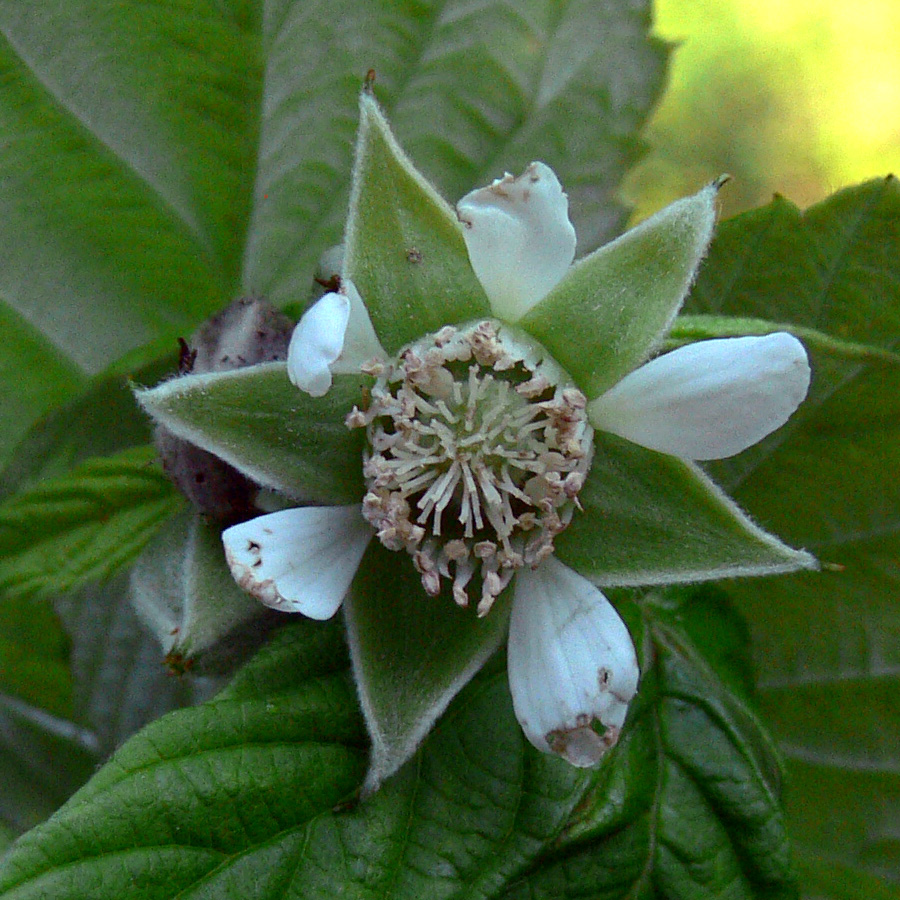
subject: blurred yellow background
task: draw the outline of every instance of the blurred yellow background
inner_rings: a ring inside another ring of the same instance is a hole
[[[656,0],[656,34],[677,45],[673,51],[670,84],[645,136],[652,149],[627,180],[623,193],[635,206],[635,221],[724,172],[735,179],[722,194],[723,216],[766,203],[777,191],[804,208],[846,185],[889,173],[900,174],[900,2],[892,0]]]

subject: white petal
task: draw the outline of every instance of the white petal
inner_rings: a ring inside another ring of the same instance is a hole
[[[639,671],[633,644],[625,625],[604,595],[590,582],[551,556],[535,570],[524,570],[517,574],[509,631],[508,674],[515,713],[529,741],[542,752],[556,753],[577,767],[596,765],[618,738],[629,704],[637,689]]]
[[[288,351],[288,374],[293,384],[315,397],[323,396],[331,388],[332,374],[348,374],[358,372],[362,364],[374,358],[383,358],[385,354],[378,340],[363,301],[352,283],[344,280],[340,292],[326,293],[304,314],[293,333]]]
[[[229,567],[239,585],[266,605],[285,612],[299,612],[310,618],[322,620],[332,617],[342,602],[373,532],[363,518],[359,506],[340,507],[306,507],[284,510],[259,517],[224,530],[222,537]]]
[[[352,282],[343,278],[341,291],[350,300],[350,313],[341,354],[332,367],[332,372],[336,374],[350,374],[357,373],[363,364],[377,358],[384,360],[387,356],[376,334],[367,309],[359,293]]]
[[[595,428],[613,433],[645,447],[685,459],[702,460],[724,458],[741,452],[784,424],[805,398],[811,376],[804,345],[791,335],[781,332],[765,336],[718,339],[693,343],[652,360],[625,377],[617,385],[588,405],[588,416]]]
[[[463,233],[472,267],[487,293],[494,315],[513,324],[539,301],[561,280],[574,258],[576,240],[575,231],[568,217],[568,201],[554,172],[543,163],[533,162],[518,179],[508,174],[487,187],[468,193],[457,205],[458,215],[464,226]]]

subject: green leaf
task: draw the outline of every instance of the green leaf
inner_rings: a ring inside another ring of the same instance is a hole
[[[693,196],[676,202],[574,265],[560,283],[519,321],[519,325],[540,341],[569,373],[590,400],[597,397],[648,358],[671,326],[710,241],[715,218],[715,198],[720,182],[715,182]]]
[[[623,176],[641,153],[640,124],[654,105],[664,85],[667,49],[661,41],[648,37],[652,29],[652,4],[525,1],[521,3],[447,4],[422,43],[427,50],[402,78],[384,82],[392,102],[399,86],[398,100],[387,105],[401,143],[452,201],[508,171],[520,172],[533,160],[542,159],[556,171],[568,192],[582,254],[619,233],[626,217],[614,193]]]
[[[336,627],[305,622],[286,630],[217,699],[200,708],[171,714],[128,743],[51,821],[20,840],[0,872],[1,896],[70,898],[127,896],[137,882],[152,896],[272,898],[393,897],[451,897],[466,892],[493,896],[559,834],[589,781],[583,773],[529,747],[514,719],[504,677],[496,672],[480,677],[451,708],[417,759],[371,797],[356,806],[334,804],[346,797],[363,771],[362,733]]]
[[[0,690],[61,717],[71,716],[73,707],[71,674],[68,667],[69,642],[58,618],[50,607],[19,598],[14,600],[7,599],[0,603]]]
[[[134,558],[159,526],[177,510],[181,500],[163,474],[151,466],[155,456],[151,448],[140,448],[84,463],[67,475],[43,483],[0,504],[0,589],[13,597],[63,592],[89,581],[104,579]]]
[[[137,393],[137,399],[146,412],[176,435],[218,456],[261,485],[286,493],[297,500],[334,504],[359,502],[363,494],[361,433],[347,428],[343,420],[355,404],[362,404],[365,378],[354,376],[335,376],[331,390],[323,397],[314,399],[290,383],[284,363],[271,363],[220,373],[184,376]]]
[[[41,708],[0,692],[0,831],[8,827],[14,834],[23,832],[45,819],[91,776],[98,762],[97,747],[92,735],[68,719],[52,715]]]
[[[650,40],[650,3],[601,5],[533,0],[516,11],[496,0],[475,8],[435,0],[413,6],[389,2],[333,4],[326,18],[309,2],[285,2],[265,13],[253,4],[185,0],[149,7],[77,0],[63,8],[52,0],[27,4],[0,2],[0,54],[7,76],[0,91],[0,122],[9,139],[0,158],[0,180],[3,330],[18,332],[7,380],[0,379],[12,427],[24,429],[87,373],[96,373],[127,350],[162,336],[172,341],[241,293],[262,293],[280,305],[306,298],[318,255],[341,239],[346,210],[359,83],[372,66],[403,140],[450,198],[538,156],[546,157],[567,183],[586,250],[616,231],[624,214],[614,195],[623,174],[642,149],[636,138],[662,87],[666,53],[660,42]],[[40,347],[31,375],[22,371],[22,345]]]
[[[133,739],[53,819],[19,840],[0,873],[0,896],[24,900],[43,897],[117,899],[141,883],[148,896],[202,899],[235,896],[257,900],[324,900],[339,896],[382,898],[525,897],[639,896],[650,891],[663,898],[715,896],[714,887],[728,885],[732,898],[790,897],[791,874],[777,795],[778,765],[745,699],[744,633],[717,593],[705,592],[619,604],[642,646],[643,684],[619,745],[595,772],[584,772],[529,747],[514,717],[501,658],[476,677],[455,700],[412,760],[359,805],[342,804],[364,773],[361,729],[337,626],[303,621],[279,634],[218,698],[199,708],[170,714]]]
[[[662,43],[648,37],[651,27],[650,2],[593,4],[566,0],[531,0],[513,7],[497,0],[475,5],[434,0],[413,4],[379,0],[363,3],[340,0],[323,17],[317,6],[302,2],[283,3],[263,17],[261,34],[266,60],[255,200],[244,259],[244,291],[260,292],[279,305],[306,295],[319,254],[342,239],[360,81],[369,68],[376,72],[376,89],[401,144],[425,174],[450,201],[508,171],[520,171],[534,158],[554,166],[568,192],[584,253],[617,234],[626,215],[615,195],[623,175],[643,149],[637,137],[662,88],[667,53]]]
[[[817,566],[808,553],[791,549],[753,523],[694,464],[658,453],[605,433],[595,433],[595,457],[586,483],[578,498],[584,511],[575,513],[571,525],[555,540],[559,558],[601,586],[628,586],[692,582],[738,576],[772,574]]]
[[[353,282],[363,298],[380,341],[391,355],[416,338],[445,326],[491,315],[487,300],[470,264],[461,229],[455,214],[414,167],[392,136],[388,125],[373,98],[364,92],[360,101],[360,125],[347,231],[343,275]]]
[[[900,189],[894,176],[844,190],[804,212],[780,196],[769,205],[737,217],[720,225],[685,312],[775,319],[825,331],[838,338],[888,348],[896,342],[897,261],[892,253],[900,236],[900,227],[894,218]]]
[[[13,448],[37,418],[55,405],[64,401],[81,388],[85,379],[79,368],[59,355],[55,348],[30,325],[0,301],[0,331],[4,336],[0,351],[0,391],[5,399],[0,409],[0,472],[13,455]]]
[[[357,748],[362,735],[336,627],[305,622],[286,631],[243,672],[226,692],[203,708],[171,714],[125,745],[108,765],[48,823],[21,839],[0,874],[2,896],[37,897],[48,891],[61,900],[84,896],[86,889],[99,900],[127,895],[137,880],[154,896],[310,898],[339,896],[446,897],[467,889],[494,894],[558,835],[587,784],[583,773],[529,748],[514,719],[504,677],[496,672],[478,680],[442,721],[418,759],[360,806],[333,808],[361,777],[364,756]]]
[[[900,895],[900,885],[890,885],[882,879],[866,874],[855,867],[844,864],[833,858],[816,856],[812,853],[804,851],[798,854],[797,865],[807,892],[805,896],[816,898],[825,897],[837,900],[896,900]]]
[[[648,897],[683,900],[702,898],[790,898],[796,896],[785,826],[778,795],[779,769],[774,750],[741,691],[728,690],[721,678],[722,672],[704,658],[703,638],[712,638],[716,656],[735,635],[729,610],[713,592],[673,603],[669,597],[650,595],[637,609],[619,606],[636,633],[642,633],[642,683],[616,752],[616,766],[601,770],[601,779],[580,805],[562,840],[500,895],[505,900],[567,900],[585,897]]]
[[[50,604],[37,604],[31,600],[5,598],[0,607],[0,819],[18,834],[38,824],[56,809],[93,774],[98,764],[142,725],[175,707],[209,695],[213,682],[211,678],[174,679],[163,666],[158,644],[142,631],[128,603],[119,576],[100,588],[92,587],[53,604],[60,610],[59,619]]]
[[[529,748],[514,719],[504,677],[496,674],[478,678],[449,710],[414,761],[354,810],[325,814],[314,821],[302,846],[293,834],[278,844],[278,866],[253,896],[321,900],[342,896],[417,900],[424,897],[496,896],[559,832],[584,790],[585,774]],[[237,873],[225,869],[189,895],[196,900],[221,896],[228,889],[244,890],[256,875],[249,866]],[[252,868],[259,871],[261,859]]]
[[[150,896],[164,897],[199,881],[224,866],[240,872],[248,858],[255,861],[260,878],[273,863],[272,850],[287,838],[302,841],[309,821],[348,795],[362,773],[364,758],[357,747],[362,738],[337,629],[306,624],[273,644],[227,691],[205,706],[170,714],[127,743],[105,767],[53,819],[21,839],[0,872],[0,891],[21,896],[123,897],[142,883]],[[251,896],[248,881],[241,896]]]
[[[155,635],[163,650],[176,664],[182,660],[192,660],[230,632],[261,614],[262,606],[237,586],[226,564],[221,539],[222,528],[205,520],[191,510],[180,516],[152,540],[135,563],[131,573],[129,598],[137,613]]]
[[[826,860],[847,872],[846,886],[879,877],[900,883],[894,811],[900,806],[900,713],[895,702],[900,682],[900,616],[896,560],[900,557],[900,492],[896,475],[900,460],[900,378],[893,365],[819,352],[812,346],[814,378],[809,398],[783,432],[715,470],[735,487],[737,499],[768,527],[815,552],[826,565],[824,572],[728,587],[752,627],[762,707],[786,757],[789,787],[787,803],[799,858],[821,862],[809,868],[811,897],[844,898],[839,882],[815,876]],[[692,312],[787,319],[847,341],[893,352],[900,346],[900,186],[891,178],[843,191],[802,214],[785,199],[722,224],[692,298]]]
[[[503,595],[486,617],[478,619],[473,608],[462,609],[456,605],[445,580],[440,596],[427,596],[409,558],[400,558],[376,541],[371,542],[344,605],[354,674],[373,747],[365,789],[374,790],[409,758],[454,697],[497,648],[505,636],[509,612],[509,593]]]
[[[0,156],[0,202],[4,211],[0,245],[4,262],[0,295],[85,372],[95,372],[129,348],[177,328],[188,329],[234,292],[252,188],[253,158],[261,82],[258,36],[246,33],[214,4],[187,0],[151,7],[78,0],[64,6],[49,0],[32,4],[0,3],[0,56],[7,74],[0,95],[0,122],[8,139]]]
[[[26,599],[6,599],[0,605],[0,822],[20,833],[34,826],[47,817],[91,775],[98,761],[93,734],[78,725],[74,710],[74,680],[68,664],[69,641],[51,606]]]
[[[148,444],[152,439],[152,426],[135,403],[129,379],[154,383],[171,374],[176,358],[173,346],[166,343],[167,356],[160,357],[155,346],[120,361],[111,369],[92,378],[78,382],[79,390],[33,424],[24,434],[10,453],[10,459],[0,478],[0,498],[35,485],[41,480],[63,476],[77,464],[93,457],[111,455],[126,448]]]

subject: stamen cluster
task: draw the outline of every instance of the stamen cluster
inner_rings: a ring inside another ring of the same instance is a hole
[[[469,583],[480,574],[481,592],[476,614],[485,616],[518,567],[536,566],[553,552],[553,540],[569,522],[591,463],[594,436],[585,416],[585,397],[536,343],[512,333],[508,327],[489,320],[458,328],[449,326],[410,345],[390,364],[374,363],[367,370],[377,377],[368,408],[351,412],[347,425],[366,428],[368,443],[363,469],[368,488],[362,511],[384,545],[391,550],[405,549],[411,556],[428,595],[440,594],[442,577],[452,581],[452,595],[459,606],[469,605]]]

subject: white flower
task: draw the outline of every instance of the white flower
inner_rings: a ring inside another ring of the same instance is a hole
[[[553,557],[553,538],[570,520],[592,456],[592,427],[684,460],[715,459],[739,453],[785,423],[806,395],[810,374],[803,345],[787,333],[695,343],[648,361],[596,396],[581,394],[558,367],[515,329],[567,275],[574,259],[575,233],[568,216],[568,202],[553,171],[536,161],[518,179],[508,175],[462,198],[457,209],[471,263],[499,323],[441,330],[390,363],[354,285],[345,278],[339,291],[326,294],[300,321],[290,346],[288,367],[292,381],[315,397],[328,391],[332,373],[362,371],[379,376],[371,408],[353,413],[350,424],[367,428],[366,497],[362,507],[299,508],[264,516],[224,532],[229,563],[240,584],[268,605],[324,619],[336,611],[373,534],[390,549],[408,549],[427,593],[437,594],[442,579],[452,580],[456,601],[465,605],[476,568],[482,567],[481,615],[514,576],[508,659],[509,678],[515,713],[531,744],[579,766],[595,765],[615,742],[638,683],[638,664],[628,631],[597,585]],[[699,246],[679,288],[683,298],[713,228],[713,185],[697,231]],[[516,422],[517,436],[498,438],[497,421]],[[459,510],[459,522],[448,530],[445,520],[451,500]],[[471,454],[460,421],[465,418],[478,446]],[[454,361],[469,362],[469,375],[452,374]],[[495,377],[497,372],[518,372],[519,381]],[[533,442],[519,459],[515,442]],[[487,526],[495,530],[496,540],[482,539]],[[489,468],[487,456],[508,461]],[[415,510],[405,501],[421,492]],[[536,457],[544,462],[520,475]]]

